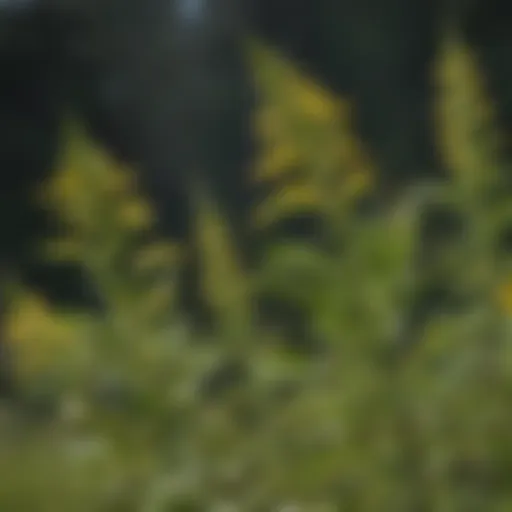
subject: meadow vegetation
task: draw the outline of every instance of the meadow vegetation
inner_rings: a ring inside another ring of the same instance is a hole
[[[199,231],[203,245],[204,289],[220,318],[215,343],[192,341],[186,323],[167,314],[174,301],[172,279],[161,279],[178,265],[183,252],[171,244],[155,244],[133,252],[133,236],[151,222],[151,207],[136,195],[130,171],[119,167],[73,127],[66,130],[69,140],[56,179],[40,196],[73,226],[73,237],[49,243],[45,255],[79,259],[100,289],[109,313],[105,318],[57,311],[27,290],[19,290],[10,326],[30,407],[16,417],[5,412],[0,421],[0,511],[270,512],[387,511],[512,511],[512,407],[512,289],[510,257],[497,241],[512,218],[512,202],[506,194],[498,194],[501,169],[495,156],[499,138],[493,123],[492,106],[483,93],[483,82],[465,48],[451,40],[439,61],[439,141],[454,173],[449,195],[468,222],[465,236],[455,240],[446,256],[447,277],[471,299],[462,310],[441,312],[430,319],[422,341],[403,358],[385,358],[382,344],[389,340],[415,287],[410,270],[417,217],[405,198],[396,214],[365,224],[351,214],[351,203],[372,186],[373,167],[350,129],[350,105],[332,97],[271,52],[257,46],[250,51],[263,101],[256,121],[263,149],[254,170],[255,179],[274,183],[275,192],[254,211],[255,229],[263,229],[292,212],[316,212],[332,242],[330,251],[314,244],[274,244],[256,276],[241,274],[214,206],[201,201]],[[266,286],[306,307],[315,326],[330,345],[323,357],[293,355],[250,329],[249,286]],[[206,377],[217,363],[243,356],[250,372],[231,375],[231,384],[214,393]]]

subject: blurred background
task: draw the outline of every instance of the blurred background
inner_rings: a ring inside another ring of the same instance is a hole
[[[244,276],[238,269],[220,219],[211,204],[200,205],[200,229],[203,247],[204,288],[220,319],[216,343],[195,343],[185,322],[165,323],[165,315],[174,299],[172,286],[157,279],[161,269],[179,265],[179,249],[169,243],[151,244],[131,256],[127,265],[119,266],[115,255],[129,250],[132,238],[152,221],[152,207],[136,194],[130,169],[122,168],[83,135],[80,125],[69,126],[65,153],[53,182],[42,189],[43,200],[73,226],[73,238],[48,242],[48,255],[80,260],[100,290],[108,310],[107,317],[59,312],[29,290],[18,288],[9,326],[30,406],[16,415],[5,409],[0,420],[0,511],[289,511],[512,511],[512,408],[511,265],[506,251],[495,251],[494,234],[512,218],[512,203],[506,199],[489,201],[483,192],[486,183],[499,169],[494,156],[496,140],[492,106],[485,94],[470,52],[457,41],[447,41],[436,68],[441,86],[437,106],[440,143],[454,173],[452,189],[469,227],[448,253],[449,277],[473,297],[465,307],[430,317],[421,343],[401,358],[384,358],[382,342],[400,321],[404,302],[415,293],[408,275],[415,227],[413,215],[397,215],[362,224],[351,214],[350,204],[372,186],[374,172],[356,136],[349,130],[350,104],[332,96],[277,54],[255,43],[248,51],[262,100],[256,119],[261,148],[253,178],[275,184],[275,191],[254,213],[255,226],[262,229],[292,214],[315,213],[330,230],[344,229],[344,250],[327,253],[312,243],[273,246],[259,274],[251,278],[305,307],[329,346],[322,355],[301,355],[248,335]],[[228,362],[242,348],[248,372]]]

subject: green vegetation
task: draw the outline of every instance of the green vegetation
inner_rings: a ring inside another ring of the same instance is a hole
[[[179,252],[173,246],[155,245],[133,254],[129,249],[132,235],[151,221],[151,210],[135,195],[128,171],[118,168],[82,137],[72,136],[57,179],[43,197],[73,224],[75,237],[52,245],[53,252],[82,260],[103,293],[110,312],[106,320],[51,311],[40,299],[21,293],[11,324],[28,393],[34,405],[30,413],[0,418],[0,511],[146,512],[183,511],[319,511],[512,511],[512,409],[509,401],[512,390],[512,294],[509,257],[496,249],[497,234],[512,217],[512,201],[487,194],[498,178],[492,117],[468,55],[457,44],[450,44],[439,64],[442,89],[439,105],[441,142],[455,171],[450,197],[469,220],[467,236],[452,243],[446,262],[451,280],[473,298],[465,310],[432,317],[420,346],[401,360],[384,358],[382,342],[390,339],[414,286],[409,274],[416,219],[405,198],[396,215],[365,225],[350,215],[350,202],[371,184],[371,168],[348,129],[348,107],[329,98],[275,57],[257,49],[254,62],[265,99],[258,121],[265,148],[255,176],[271,180],[280,173],[288,178],[291,186],[261,207],[255,215],[256,226],[268,225],[285,212],[306,208],[320,211],[329,237],[335,242],[341,229],[349,241],[343,251],[325,253],[319,246],[273,247],[260,273],[253,280],[257,286],[274,285],[280,293],[305,303],[318,329],[331,342],[327,358],[304,358],[287,354],[250,329],[246,292],[247,279],[238,272],[221,229],[208,206],[202,226],[205,256],[205,288],[221,319],[217,343],[192,343],[185,325],[165,315],[173,301],[172,280],[161,280],[179,261]],[[251,371],[222,394],[206,393],[205,377],[217,363],[242,354]]]

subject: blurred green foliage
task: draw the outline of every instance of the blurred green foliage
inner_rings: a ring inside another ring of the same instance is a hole
[[[512,511],[512,435],[512,411],[509,400],[512,392],[512,289],[509,258],[495,249],[498,232],[512,218],[512,201],[488,198],[487,192],[497,179],[496,140],[491,109],[469,55],[455,42],[449,42],[439,63],[440,99],[438,106],[441,143],[455,174],[449,196],[465,214],[469,225],[465,238],[455,241],[446,259],[451,281],[472,297],[467,309],[431,318],[422,345],[402,359],[384,358],[383,344],[391,339],[414,287],[409,271],[416,218],[406,199],[395,215],[367,224],[351,217],[350,202],[372,185],[372,167],[348,128],[350,106],[331,97],[266,49],[253,49],[257,80],[264,97],[257,121],[265,150],[255,169],[255,178],[271,181],[284,176],[290,185],[255,211],[255,224],[261,228],[290,211],[319,211],[333,243],[342,231],[349,241],[344,250],[326,252],[315,246],[274,246],[260,272],[250,280],[238,271],[218,219],[207,204],[200,228],[204,246],[205,290],[223,320],[217,343],[193,344],[185,325],[167,315],[173,300],[172,280],[162,280],[163,271],[178,266],[180,253],[174,245],[155,244],[134,252],[130,248],[134,235],[151,221],[151,208],[137,197],[129,170],[119,168],[87,140],[72,133],[57,178],[42,197],[73,225],[74,238],[51,243],[50,253],[81,260],[104,295],[110,313],[105,320],[84,315],[66,316],[26,292],[16,304],[11,325],[28,394],[41,409],[0,420],[0,511],[224,511]],[[306,304],[317,329],[331,342],[327,356],[303,358],[284,353],[248,328],[246,283],[273,287],[275,291]],[[218,363],[241,355],[250,369],[222,394],[208,393],[206,377]]]

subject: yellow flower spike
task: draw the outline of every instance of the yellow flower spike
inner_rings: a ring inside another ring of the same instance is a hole
[[[295,166],[301,161],[300,156],[296,147],[290,143],[284,143],[276,145],[265,153],[260,160],[259,164],[256,169],[255,175],[256,181],[265,181],[282,176],[286,171]]]
[[[77,179],[77,173],[66,170],[66,171],[56,173],[56,174],[50,183],[46,186],[44,188],[45,197],[48,197],[50,201],[56,201],[60,203],[68,201],[79,196],[82,192],[81,187],[78,186]]]
[[[309,206],[321,204],[321,198],[320,198],[317,190],[311,186],[306,184],[304,185],[296,185],[288,187],[278,194],[279,195],[278,199],[283,206]]]
[[[317,189],[309,185],[298,185],[290,186],[276,193],[255,210],[253,220],[253,225],[258,229],[264,228],[270,225],[277,220],[291,213],[297,213],[306,210],[316,210],[321,204],[321,199]]]
[[[134,230],[140,230],[148,228],[152,225],[154,219],[153,212],[149,205],[144,201],[137,199],[132,199],[130,200],[126,200],[119,210],[119,218],[121,222],[126,228]]]
[[[54,316],[45,301],[33,294],[28,294],[22,299],[9,317],[7,327],[9,338],[18,345],[20,356],[20,369],[22,373],[29,374],[42,370],[52,364],[59,351],[74,342],[74,329],[72,323],[65,319]]]
[[[283,121],[279,109],[274,106],[268,106],[261,108],[260,112],[257,112],[254,118],[255,126],[255,133],[258,138],[263,140],[279,138],[279,137],[283,132]]]
[[[23,300],[13,312],[10,316],[7,328],[9,334],[9,338],[19,343],[28,342],[32,337],[33,333],[41,332],[41,328],[46,328],[46,315],[44,311],[44,305],[42,301],[36,297],[32,296]],[[22,317],[25,321],[20,321]]]
[[[134,180],[133,174],[123,167],[113,162],[108,168],[108,178],[106,181],[105,186],[108,192],[116,194],[122,194],[126,193],[132,189]]]
[[[499,286],[496,292],[496,298],[499,308],[508,316],[512,316],[512,279],[508,279],[502,286]]]
[[[343,186],[346,192],[346,195],[351,198],[360,196],[371,189],[373,184],[373,177],[371,173],[366,171],[359,171],[348,174],[347,178]]]
[[[301,111],[306,115],[318,121],[330,123],[336,120],[338,116],[338,111],[335,104],[327,93],[319,88],[310,85],[306,87],[303,85],[297,88],[297,95],[298,105]]]
[[[70,340],[72,329],[66,322],[52,315],[47,303],[41,298],[33,293],[23,298],[23,299],[10,317],[9,321],[8,330],[10,338],[20,343],[37,343],[41,338],[41,333],[43,333],[46,341],[45,345],[45,349],[51,340],[57,346]]]

